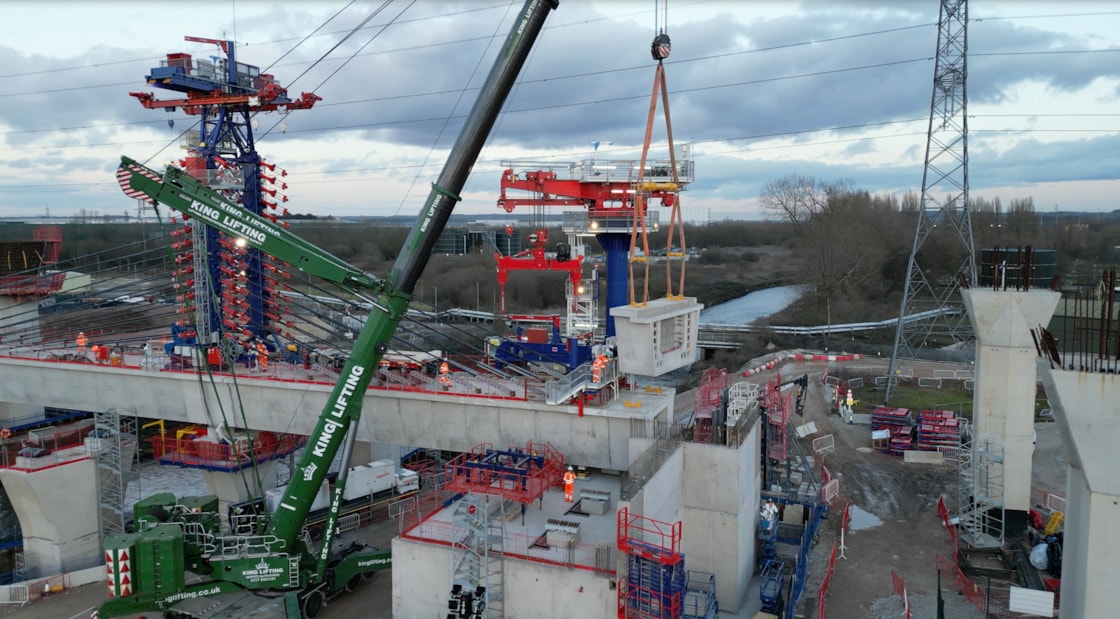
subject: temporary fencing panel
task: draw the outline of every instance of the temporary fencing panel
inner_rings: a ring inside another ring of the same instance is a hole
[[[825,602],[830,584],[831,576],[833,574],[836,560],[836,542],[834,542],[831,550],[827,567],[818,592],[818,619],[824,619],[826,606]]]
[[[903,616],[907,619],[911,619],[911,613],[906,589],[904,581],[892,570],[891,572],[892,584],[894,592],[900,596],[904,608]]]
[[[21,584],[17,585],[6,585],[0,586],[0,604],[13,604],[24,605],[28,603],[29,599],[29,593],[27,584]]]

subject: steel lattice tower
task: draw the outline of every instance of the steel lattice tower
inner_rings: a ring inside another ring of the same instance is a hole
[[[263,160],[256,150],[255,119],[259,113],[278,112],[283,115],[295,110],[309,109],[322,98],[310,92],[293,99],[272,74],[262,72],[258,67],[238,61],[235,41],[187,36],[186,41],[213,44],[223,53],[208,58],[173,52],[146,76],[146,84],[186,96],[178,99],[157,99],[152,93],[130,92],[147,109],[179,110],[199,119],[197,128],[183,133],[186,155],[178,165],[212,189],[241,204],[243,209],[287,228],[269,208],[287,214],[278,202],[288,200],[277,193],[286,187],[273,173],[276,166]],[[241,337],[273,339],[278,348],[285,311],[279,292],[286,271],[270,256],[214,229],[185,222],[182,230],[173,230],[170,235],[184,237],[170,246],[176,251],[184,250],[174,261],[183,267],[173,272],[186,319],[172,327],[177,343],[208,347]]]
[[[962,279],[975,283],[976,271],[968,192],[967,111],[967,0],[941,0],[936,58],[921,197],[912,249],[908,261],[908,271],[889,368],[885,401],[889,402],[901,371],[923,346],[963,345],[972,341],[971,327],[959,296]],[[931,238],[950,253],[955,270],[929,268],[935,264],[929,251]],[[904,317],[917,317],[908,322]]]

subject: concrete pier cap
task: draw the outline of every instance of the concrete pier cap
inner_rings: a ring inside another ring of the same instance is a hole
[[[0,479],[19,520],[23,536],[23,545],[28,576],[35,577],[63,572],[76,567],[88,567],[97,563],[102,556],[99,523],[99,510],[97,493],[89,489],[97,487],[95,460],[83,458],[72,462],[35,469],[0,468]]]
[[[1031,333],[1031,329],[1048,324],[1061,297],[1059,292],[1048,290],[1033,290],[1027,291],[980,289],[962,290],[962,298],[977,338],[982,345],[1034,349],[1034,343]]]

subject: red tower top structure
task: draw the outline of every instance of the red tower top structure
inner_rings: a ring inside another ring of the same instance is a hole
[[[65,278],[65,273],[49,271],[49,267],[56,264],[59,259],[62,239],[61,226],[47,226],[33,230],[33,241],[0,242],[0,295],[15,297],[44,297],[61,289]]]

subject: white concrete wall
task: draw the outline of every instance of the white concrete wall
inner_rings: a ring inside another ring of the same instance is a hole
[[[721,610],[736,612],[744,599],[757,561],[756,535],[758,520],[761,481],[759,427],[757,423],[737,450],[721,446],[687,443],[684,450],[683,517],[683,548],[688,569],[715,573],[717,581],[717,598]]]
[[[973,413],[974,426],[973,443],[975,447],[982,447],[988,442],[999,447],[1003,456],[1003,477],[990,483],[1003,485],[999,488],[988,488],[981,492],[987,496],[1003,496],[1005,509],[1026,511],[1030,508],[1031,468],[1034,448],[1033,440],[1036,387],[1035,361],[1037,354],[1034,349],[998,347],[977,345]]]
[[[0,427],[9,425],[7,421],[17,419],[22,419],[44,415],[44,407],[32,404],[16,404],[0,402]]]
[[[1070,466],[1067,481],[1067,508],[1063,530],[1063,543],[1062,584],[1060,608],[1060,617],[1064,619],[1080,619],[1093,616],[1086,613],[1086,603],[1088,595],[1088,563],[1090,536],[1090,512],[1087,508],[1090,502],[1090,494],[1082,470]]]
[[[203,470],[202,474],[207,486],[207,493],[218,497],[220,504],[220,514],[226,515],[228,506],[232,503],[239,503],[260,495],[257,485],[258,479],[265,490],[277,487],[277,467],[286,465],[281,461],[274,460],[256,464],[256,471],[249,469],[231,472]]]
[[[95,464],[93,460],[85,459],[67,464],[28,472],[0,468],[0,480],[10,499],[19,521],[23,536],[24,552],[29,574],[33,576],[50,575],[90,566],[102,560],[99,526],[99,508],[96,490]]]
[[[586,570],[569,569],[529,561],[507,560],[504,565],[505,587],[504,616],[522,619],[552,619],[562,617],[611,617],[616,604],[617,593],[611,586],[612,578]],[[452,583],[452,551],[450,547],[416,542],[395,538],[392,543],[393,563],[393,617],[426,617],[443,618],[447,613],[447,601]]]
[[[1120,606],[1120,588],[1116,587],[1114,575],[1120,572],[1120,480],[1117,474],[1116,446],[1120,443],[1120,418],[1116,413],[1120,395],[1120,375],[1050,369],[1046,360],[1039,360],[1040,374],[1055,415],[1070,462],[1067,490],[1063,548],[1061,618],[1113,617]]]
[[[669,523],[674,523],[682,519],[682,498],[680,490],[684,479],[684,449],[677,448],[666,460],[662,466],[648,481],[629,504],[630,512],[647,518]]]
[[[1084,555],[1076,555],[1085,558],[1085,596],[1083,617],[1102,617],[1117,616],[1120,605],[1120,587],[1117,587],[1116,578],[1118,568],[1117,551],[1120,547],[1120,496],[1093,492],[1087,506],[1089,526],[1088,527],[1089,547]],[[1063,605],[1065,600],[1063,587]],[[1063,573],[1063,584],[1066,582]]]

